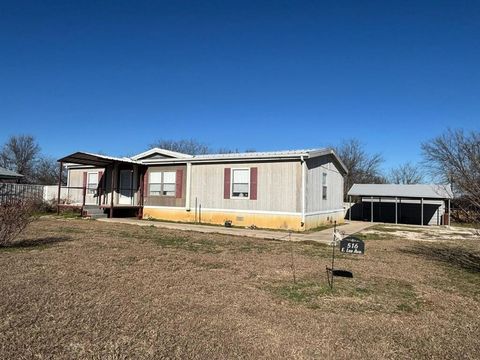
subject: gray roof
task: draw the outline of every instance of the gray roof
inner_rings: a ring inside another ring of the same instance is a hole
[[[327,155],[332,155],[346,174],[348,171],[345,165],[332,149],[324,148],[320,148],[318,149],[284,150],[282,151],[255,152],[219,154],[189,155],[181,154],[177,158],[146,159],[138,160],[144,164],[159,164],[189,161],[193,163],[198,162],[213,162],[248,161],[282,159],[298,159],[303,158],[307,159]],[[147,153],[151,154],[155,152],[153,148],[151,151],[137,155],[132,159],[135,159]]]
[[[144,157],[146,157],[150,155],[158,153],[159,154],[164,155],[168,157],[179,158],[190,158],[193,156],[188,154],[187,154],[169,150],[164,149],[156,147],[153,148],[132,157],[131,159],[135,160],[139,160]]]
[[[6,179],[10,179],[21,178],[24,176],[13,171],[0,167],[0,178]]]
[[[308,157],[310,153],[315,152],[322,151],[326,149],[300,149],[298,150],[286,150],[276,151],[254,152],[233,153],[217,154],[212,154],[198,155],[194,158],[201,159],[219,159],[242,158],[254,158],[275,157],[279,157],[302,156]]]
[[[349,173],[345,165],[332,149],[325,148],[323,149],[313,149],[293,150],[262,152],[250,152],[240,153],[218,154],[192,155],[185,154],[157,148],[154,148],[130,158],[126,157],[121,158],[85,152],[77,152],[57,160],[65,163],[105,167],[113,162],[119,162],[140,164],[147,165],[184,163],[187,162],[193,163],[218,162],[229,162],[260,161],[292,159],[308,159],[331,154],[345,173]],[[169,156],[164,158],[141,158],[155,154],[156,153]]]
[[[411,184],[407,185],[399,184],[354,184],[348,192],[348,195],[357,196],[394,197],[426,198],[435,199],[450,199],[454,197],[450,185],[428,184]]]

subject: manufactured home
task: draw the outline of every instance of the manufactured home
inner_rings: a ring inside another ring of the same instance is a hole
[[[319,149],[222,154],[192,155],[155,148],[129,158],[122,158],[84,152],[78,152],[64,157],[58,161],[67,166],[67,185],[58,188],[59,207],[80,206],[86,215],[135,216],[145,219],[154,219],[183,222],[195,222],[261,228],[288,229],[299,231],[314,228],[333,221],[342,222],[344,217],[343,200],[343,178],[347,171],[343,163],[331,149]]]

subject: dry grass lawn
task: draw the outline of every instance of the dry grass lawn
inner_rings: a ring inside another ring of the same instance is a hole
[[[446,240],[441,242],[422,242],[393,237],[388,230],[371,238],[367,235],[365,256],[343,255],[338,258],[338,267],[354,271],[354,279],[336,278],[336,288],[332,293],[326,285],[325,267],[330,261],[331,248],[325,245],[281,242],[208,234],[193,233],[83,220],[49,218],[34,222],[16,246],[0,250],[0,359],[119,359],[194,358],[201,359],[256,358],[380,359],[391,358],[479,358],[480,343],[480,240],[476,238]]]

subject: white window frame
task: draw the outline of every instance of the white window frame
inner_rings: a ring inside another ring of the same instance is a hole
[[[148,185],[148,196],[157,197],[169,197],[171,198],[176,196],[176,171],[174,170],[165,170],[163,171],[155,171],[149,172],[148,182],[147,187]],[[174,195],[165,195],[163,194],[164,190],[164,185],[166,184],[173,185],[175,186],[175,190],[173,191]],[[165,183],[164,180],[164,174],[166,173],[173,173],[175,177],[175,182],[173,183]],[[156,185],[160,185],[160,194],[151,194],[150,186],[154,184]],[[160,173],[160,183],[157,182],[153,183],[151,181],[151,174],[155,174],[153,173],[157,174]]]
[[[251,190],[250,192],[251,184],[251,168],[247,168],[243,167],[241,168],[231,168],[230,171],[230,177],[231,181],[230,188],[230,199],[239,200],[249,200],[251,195]],[[235,196],[233,195],[234,177],[234,171],[236,171],[237,170],[247,170],[248,172],[248,196],[246,197]]]
[[[324,201],[328,199],[328,173],[326,172],[322,172],[322,200]]]
[[[96,194],[99,184],[99,173],[98,171],[96,172],[87,172],[87,181],[86,186],[87,194],[93,195]],[[90,178],[90,175],[96,175],[97,179],[96,183],[94,187],[90,187],[89,185],[95,183],[91,183],[89,182]]]

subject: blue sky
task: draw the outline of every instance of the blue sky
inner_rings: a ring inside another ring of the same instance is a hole
[[[19,1],[0,1],[0,144],[10,135],[28,132],[37,138],[45,154],[57,157],[79,150],[124,155],[143,151],[157,138],[195,138],[216,148],[271,150],[320,147],[338,143],[342,139],[356,137],[363,141],[370,152],[381,152],[386,160],[385,168],[420,159],[420,143],[441,133],[448,127],[480,130],[480,3],[476,1],[234,1]]]

